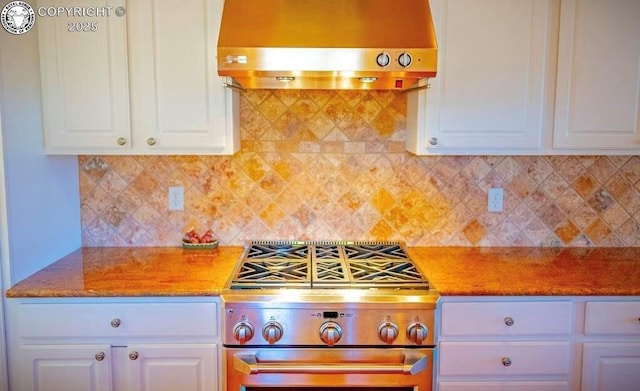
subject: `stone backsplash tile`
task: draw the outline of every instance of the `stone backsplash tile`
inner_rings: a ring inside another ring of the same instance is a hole
[[[640,246],[640,156],[440,156],[418,157],[404,151],[406,124],[406,94],[386,91],[330,91],[259,90],[244,92],[240,102],[242,151],[233,156],[79,156],[83,245],[89,246],[178,246],[183,232],[192,227],[201,233],[211,228],[223,245],[240,245],[251,239],[332,239],[399,240],[415,246]],[[492,187],[505,188],[504,213],[486,212],[487,190]],[[168,186],[185,187],[185,211],[168,211]]]

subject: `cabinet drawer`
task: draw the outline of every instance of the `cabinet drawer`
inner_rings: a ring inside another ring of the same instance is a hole
[[[501,376],[518,375],[565,375],[569,373],[570,347],[569,342],[479,342],[475,343],[461,342],[443,342],[440,344],[439,369],[439,375],[497,375]]]
[[[640,302],[587,302],[585,312],[585,334],[640,334]]]
[[[482,382],[474,381],[472,382],[440,382],[438,386],[439,391],[503,391],[507,390],[512,391],[568,391],[568,382],[564,381],[529,381],[507,382]]]
[[[547,334],[570,334],[572,330],[573,303],[568,302],[484,302],[446,303],[442,304],[442,322],[441,335],[446,336],[497,336]]]
[[[84,303],[59,304],[54,303],[23,303],[19,310],[19,325],[22,336],[26,338],[51,337],[108,337],[141,336],[149,337],[160,336],[176,336],[180,337],[197,336],[214,336],[218,334],[217,325],[217,308],[216,303]]]

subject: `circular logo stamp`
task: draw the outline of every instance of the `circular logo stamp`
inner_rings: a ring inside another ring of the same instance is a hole
[[[19,35],[28,32],[33,26],[35,22],[35,13],[32,7],[27,3],[23,1],[12,1],[4,6],[0,14],[0,21],[4,29],[11,34]]]

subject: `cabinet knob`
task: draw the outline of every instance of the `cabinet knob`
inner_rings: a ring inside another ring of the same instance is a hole
[[[513,318],[511,317],[505,317],[504,320],[505,325],[511,327],[509,326],[513,326],[515,322]]]
[[[502,357],[501,361],[502,361],[503,366],[507,367],[511,365],[512,363],[511,359],[508,357]]]
[[[103,352],[99,352],[95,354],[95,357],[96,361],[103,361],[105,357],[105,353]]]
[[[429,139],[429,143],[434,146],[438,144],[438,139],[437,137],[433,137]]]
[[[139,355],[137,351],[131,351],[128,356],[130,360],[137,360],[139,356]]]
[[[150,136],[147,140],[147,144],[150,146],[152,146],[156,144],[157,140],[155,138],[151,137]]]
[[[122,321],[118,318],[113,318],[110,323],[113,328],[118,328],[120,326],[121,322]]]
[[[124,146],[127,142],[126,138],[122,137],[119,137],[117,140],[117,144],[121,146]]]

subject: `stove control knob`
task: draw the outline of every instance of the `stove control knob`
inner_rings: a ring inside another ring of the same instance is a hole
[[[264,338],[270,345],[274,344],[282,338],[283,334],[283,328],[281,324],[277,322],[272,320],[265,324],[262,330],[262,334]]]
[[[254,333],[254,328],[249,322],[245,321],[241,321],[234,326],[234,338],[242,345],[249,341],[253,337]]]
[[[387,344],[391,344],[395,341],[398,336],[398,330],[396,325],[392,322],[386,321],[381,324],[378,329],[378,335],[381,341]]]
[[[428,330],[426,326],[419,322],[411,322],[407,327],[406,333],[409,340],[419,345],[425,340],[428,334]]]
[[[331,321],[327,321],[321,325],[319,334],[322,341],[329,346],[332,346],[339,341],[342,336],[342,330],[339,324],[335,322]]]

